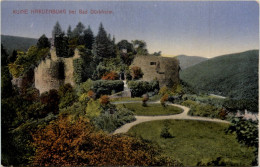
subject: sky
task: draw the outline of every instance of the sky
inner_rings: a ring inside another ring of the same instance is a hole
[[[3,1],[1,4],[1,34],[8,35],[37,38],[44,34],[50,37],[54,25],[58,20],[65,33],[70,24],[72,29],[76,26],[78,22],[82,22],[86,28],[89,24],[95,35],[101,22],[108,33],[115,36],[117,42],[123,39],[130,41],[136,39],[143,40],[147,43],[148,51],[151,53],[161,51],[163,55],[167,56],[180,55],[199,56],[211,58],[216,56],[259,48],[259,8],[257,2],[253,1],[202,1],[198,2],[192,1],[166,1],[162,2],[156,1],[146,1],[124,2],[126,1],[102,2],[94,1],[90,2],[76,1],[72,2],[66,1],[53,2],[49,1],[42,2],[32,1],[10,2]],[[36,9],[48,9],[66,10],[66,14],[31,14],[31,11]],[[112,14],[90,14],[91,10],[101,10],[112,11]],[[13,12],[15,11],[24,10],[28,9],[28,14],[19,14]],[[88,14],[79,14],[79,10],[88,11]],[[76,11],[76,14],[69,14],[69,10]]]

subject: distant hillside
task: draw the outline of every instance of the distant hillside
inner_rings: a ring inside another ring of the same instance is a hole
[[[33,45],[36,45],[38,39],[23,37],[12,36],[6,35],[1,35],[1,42],[9,54],[12,53],[12,52],[14,49],[23,51],[27,51],[28,48]]]
[[[183,70],[189,67],[197,64],[203,61],[207,60],[207,58],[196,56],[192,56],[180,55],[175,57],[180,61],[180,68]]]
[[[226,96],[238,99],[251,99],[258,100],[258,61],[259,57],[258,50],[249,51],[216,57],[205,61],[184,70],[180,72],[180,78],[194,89],[195,91],[200,92],[214,93],[214,94]]]

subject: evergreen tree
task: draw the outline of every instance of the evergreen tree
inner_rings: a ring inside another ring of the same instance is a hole
[[[6,50],[1,43],[1,66],[6,66],[7,64],[8,55]]]
[[[45,35],[44,33],[38,40],[37,45],[38,48],[40,49],[50,47],[50,43],[48,39]]]
[[[69,53],[68,55],[68,39],[69,38],[65,37],[64,33],[59,34],[61,35],[56,36],[55,40],[56,52],[57,56],[60,57],[68,57]]]
[[[92,31],[90,27],[91,26],[88,26],[88,30],[87,28],[84,32],[84,44],[87,49],[92,50],[92,46],[94,42],[94,36]]]
[[[73,37],[81,37],[79,36],[83,35],[83,30],[84,32],[85,26],[80,22],[79,22],[73,31]]]
[[[17,58],[18,52],[17,54],[17,50],[13,50],[12,55],[8,56],[8,63],[14,63]]]
[[[113,43],[109,38],[101,22],[98,33],[95,39],[94,45],[93,46],[94,58],[96,62],[96,63],[100,61],[104,58],[110,58],[115,56],[115,49]]]
[[[72,37],[72,32],[70,24],[67,31],[67,35],[69,39],[70,38]]]
[[[62,34],[62,30],[60,25],[58,21],[57,21],[54,27],[52,32],[52,36],[54,39],[55,41],[55,37],[61,35]]]

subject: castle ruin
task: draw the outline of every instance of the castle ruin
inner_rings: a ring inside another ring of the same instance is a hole
[[[59,89],[60,86],[67,83],[71,84],[73,86],[75,85],[73,73],[74,73],[73,62],[73,60],[80,58],[79,51],[76,49],[73,57],[68,58],[58,57],[57,57],[55,48],[53,46],[50,50],[51,57],[44,60],[36,67],[34,71],[35,77],[35,88],[36,88],[42,93],[46,91],[48,91],[52,89]]]
[[[146,81],[151,81],[155,79],[159,80],[160,87],[164,86],[171,87],[175,84],[179,83],[179,69],[180,69],[179,65],[179,61],[175,58],[147,55],[139,55],[135,57],[131,66],[136,66],[140,67],[143,73],[143,76],[141,80]]]

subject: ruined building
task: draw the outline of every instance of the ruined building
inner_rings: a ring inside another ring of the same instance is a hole
[[[136,66],[140,67],[144,75],[143,76],[141,80],[146,81],[150,81],[156,79],[159,81],[160,87],[165,86],[172,87],[174,84],[179,82],[179,62],[177,59],[173,58],[157,56],[148,55],[144,56],[138,55],[140,56],[136,56],[131,65],[132,66]]]
[[[80,58],[79,51],[76,49],[73,57],[68,58],[58,57],[57,57],[55,48],[53,46],[51,50],[50,49],[51,57],[47,58],[40,63],[37,68],[36,67],[34,71],[35,77],[35,88],[36,88],[42,93],[51,89],[57,89],[63,84],[70,83],[73,87],[75,84],[73,75],[74,71],[73,64],[73,60]]]

